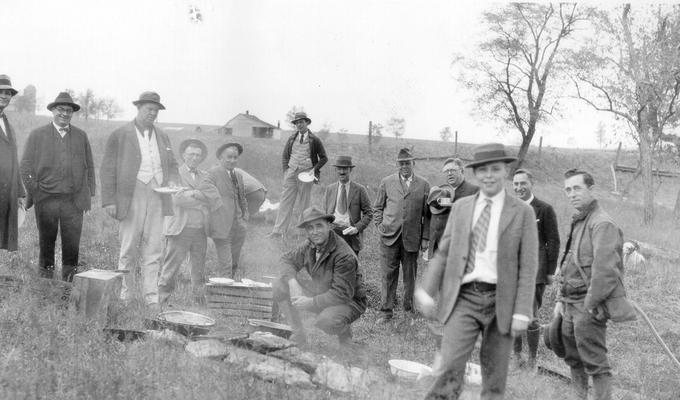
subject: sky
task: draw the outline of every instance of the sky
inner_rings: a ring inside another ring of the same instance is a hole
[[[107,1],[75,0],[45,1],[31,0],[3,0],[4,41],[0,72],[11,76],[14,86],[20,90],[30,83],[36,86],[41,110],[67,87],[79,93],[90,87],[99,97],[114,97],[123,108],[120,119],[132,119],[136,110],[131,103],[144,90],[158,91],[167,110],[162,112],[158,121],[220,125],[245,110],[276,126],[293,106],[303,107],[312,119],[312,131],[328,124],[333,132],[344,128],[351,133],[367,133],[369,120],[383,124],[393,116],[406,118],[406,137],[437,140],[445,125],[458,132],[460,142],[498,141],[517,145],[517,134],[504,135],[508,130],[471,113],[473,105],[469,94],[458,83],[451,65],[454,54],[471,54],[481,34],[480,13],[494,4],[481,1],[414,1],[222,0],[128,0]],[[543,129],[545,146],[595,147],[595,130],[602,116],[579,105],[571,105],[563,120],[552,122]],[[201,9],[203,23],[193,22],[188,13],[191,5]]]

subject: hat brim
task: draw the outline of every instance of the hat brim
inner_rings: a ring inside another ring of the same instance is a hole
[[[194,145],[202,149],[202,153],[200,161],[201,163],[207,158],[208,152],[207,146],[201,141],[197,139],[186,139],[180,143],[179,150],[180,156],[183,154],[187,147]]]
[[[12,96],[14,96],[18,94],[18,91],[12,87],[7,85],[0,85],[0,90],[9,90],[12,92]]]
[[[72,107],[74,112],[75,112],[79,111],[81,107],[77,104],[69,102],[53,102],[47,105],[47,108],[50,112],[55,107],[59,105],[67,105]]]
[[[354,168],[355,166],[354,164],[346,165],[332,164],[331,166],[335,167],[348,168]]]
[[[160,107],[161,110],[165,110],[166,109],[164,105],[161,103],[156,101],[148,100],[136,100],[131,103],[137,107],[138,107],[143,104],[147,103],[151,103],[156,104]]]
[[[465,168],[472,168],[487,164],[501,161],[507,163],[511,163],[515,161],[517,161],[517,157],[506,156],[504,157],[499,157],[491,158],[483,160],[473,161],[465,165]]]
[[[304,228],[305,225],[312,222],[320,219],[324,219],[331,223],[335,220],[335,216],[331,214],[327,214],[325,215],[319,216],[302,221],[297,225],[297,228]]]
[[[396,160],[397,162],[404,161],[414,161],[415,159],[415,157],[408,157],[404,158],[397,158]]]
[[[308,124],[311,124],[312,120],[309,118],[297,118],[299,119],[295,119],[290,122],[293,124],[295,124],[297,121],[306,120]]]
[[[566,352],[562,339],[562,335],[561,331],[562,325],[562,317],[563,316],[559,315],[554,318],[548,328],[548,332],[544,332],[544,342],[546,346],[550,349],[560,358],[565,358]]]

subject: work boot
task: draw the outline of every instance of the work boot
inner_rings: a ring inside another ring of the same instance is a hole
[[[593,375],[593,383],[594,395],[593,400],[612,400],[612,379],[611,374],[607,373],[602,373],[604,374]]]
[[[573,366],[570,370],[573,385],[575,389],[579,400],[588,400],[588,376],[585,372],[583,368],[573,368]]]
[[[75,274],[76,274],[77,270],[77,266],[63,265],[62,268],[62,280],[68,282],[72,282]]]
[[[305,330],[301,319],[298,311],[292,304],[289,299],[288,300],[278,302],[279,310],[283,312],[287,319],[289,324],[293,331],[290,340],[300,345],[306,344],[307,340]]]
[[[39,267],[39,277],[49,279],[53,279],[54,270],[54,266],[46,266],[44,267]]]
[[[540,327],[535,327],[535,328],[527,330],[527,343],[529,352],[529,356],[527,362],[527,368],[534,370],[536,367],[536,361],[538,346],[540,338]]]

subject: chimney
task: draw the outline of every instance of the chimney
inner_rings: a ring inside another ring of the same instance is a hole
[[[278,120],[277,123],[277,128],[280,129],[280,120]]]
[[[249,111],[247,109],[245,113],[247,115],[249,115]]]

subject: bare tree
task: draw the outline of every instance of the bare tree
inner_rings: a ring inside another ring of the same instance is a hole
[[[555,108],[559,95],[558,90],[550,90],[548,83],[559,70],[564,60],[559,56],[565,40],[572,34],[575,24],[582,18],[577,15],[575,3],[550,4],[512,3],[483,14],[483,20],[490,32],[490,37],[478,46],[482,56],[457,57],[453,63],[462,67],[459,78],[476,97],[478,110],[481,115],[497,118],[518,131],[522,138],[518,156],[518,166],[522,164],[536,131],[537,123]]]
[[[93,90],[88,88],[85,92],[81,92],[81,93],[78,97],[79,104],[81,108],[79,115],[87,121],[90,117],[95,117],[97,110],[97,106],[95,96]]]
[[[453,135],[452,134],[450,127],[447,126],[442,129],[442,131],[440,131],[440,135],[441,139],[445,142],[449,142],[451,139]]]
[[[382,124],[378,123],[373,123],[372,126],[372,139],[374,143],[379,143],[379,142],[382,137],[382,131],[384,127]]]
[[[604,124],[600,121],[595,132],[597,142],[600,149],[602,149],[606,147],[607,143],[607,133]]]
[[[661,137],[665,128],[677,123],[677,102],[680,91],[680,53],[678,47],[680,40],[680,7],[676,5],[640,5],[634,12],[630,4],[624,4],[612,10],[601,10],[594,13],[593,26],[597,39],[592,40],[572,57],[576,72],[573,81],[576,89],[577,97],[597,110],[610,113],[630,126],[630,130],[639,150],[639,168],[643,181],[644,224],[652,224],[654,217],[654,201],[655,191],[653,177],[654,149]]]
[[[108,120],[112,119],[122,112],[122,108],[118,104],[114,98],[110,97],[105,97],[100,99],[98,103],[98,109],[99,113]]]
[[[405,119],[401,117],[393,117],[388,120],[386,124],[387,126],[387,130],[398,139],[404,135],[405,131]]]

